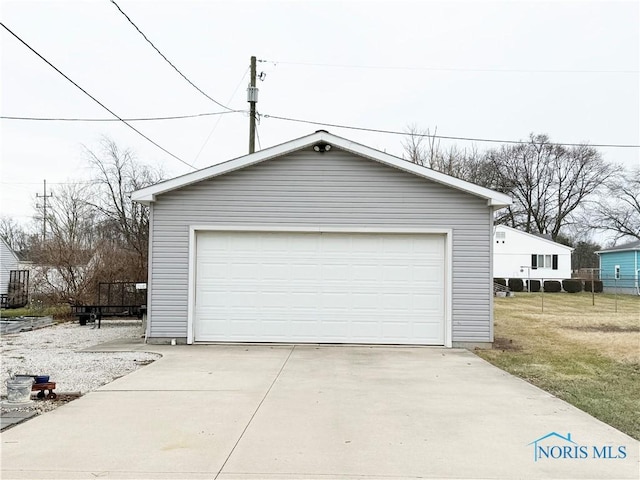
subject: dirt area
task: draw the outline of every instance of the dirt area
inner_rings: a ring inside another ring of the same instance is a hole
[[[509,350],[512,351],[517,351],[523,348],[514,343],[513,339],[509,339],[504,337],[495,337],[493,345],[493,348],[505,351]]]
[[[640,326],[627,326],[611,325],[604,324],[597,326],[569,326],[564,328],[577,330],[581,331],[602,332],[623,332],[636,333],[640,332]]]

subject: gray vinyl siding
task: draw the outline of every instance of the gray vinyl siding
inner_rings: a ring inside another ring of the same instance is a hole
[[[159,195],[153,205],[151,248],[150,337],[187,337],[187,327],[189,225],[288,226],[349,226],[359,228],[393,227],[453,229],[453,268],[452,317],[454,342],[484,342],[491,341],[491,221],[490,208],[485,200],[383,164],[335,149],[328,153],[320,154],[307,149]]]

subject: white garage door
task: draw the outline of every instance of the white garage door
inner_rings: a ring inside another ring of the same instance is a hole
[[[196,237],[196,271],[194,341],[353,343],[444,345],[445,323],[445,270],[444,255],[445,243],[443,235],[408,234],[252,232],[199,232]]]

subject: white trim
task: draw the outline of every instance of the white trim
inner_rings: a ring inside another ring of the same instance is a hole
[[[446,267],[444,284],[445,290],[445,325],[444,346],[448,348],[452,348],[453,325],[452,320],[452,309],[453,307],[452,298],[453,262],[453,229],[446,229],[441,233],[445,235],[445,263]]]
[[[145,344],[151,335],[151,327],[152,293],[153,285],[152,278],[153,267],[152,269],[153,261],[153,215],[153,209],[149,209],[149,219],[148,230],[149,234],[148,239],[148,249],[147,268],[148,272],[147,285],[147,316],[145,330]]]
[[[453,229],[423,228],[371,228],[340,226],[257,226],[218,225],[190,225],[189,230],[189,251],[188,284],[187,327],[187,344],[194,344],[196,273],[197,246],[196,239],[198,232],[219,231],[263,232],[267,231],[280,232],[304,232],[317,233],[321,232],[362,233],[432,234],[445,236],[445,257],[444,262],[446,266],[444,285],[444,307],[445,311],[444,332],[444,347],[452,348],[452,316],[453,238]]]
[[[170,191],[243,168],[311,146],[319,142],[325,142],[341,149],[399,169],[476,196],[486,199],[489,205],[498,208],[513,204],[511,198],[507,195],[455,178],[425,167],[371,148],[323,131],[319,131],[310,135],[303,137],[241,157],[186,174],[133,192],[131,196],[131,200],[147,205],[155,201],[156,196]]]
[[[187,317],[187,344],[193,344],[194,340],[194,328],[195,306],[195,299],[196,291],[195,284],[197,263],[196,262],[197,255],[196,233],[198,230],[203,231],[204,229],[200,228],[200,229],[190,226],[189,231],[189,242],[188,253],[189,257],[188,274],[188,294]]]
[[[490,246],[489,279],[489,293],[490,305],[489,332],[490,342],[494,343],[494,287],[493,283],[494,273],[494,235],[497,233],[495,229],[494,220],[493,212],[489,212],[489,218],[490,224],[494,226],[494,228],[490,230],[490,237],[489,242]]]
[[[410,234],[416,233],[431,234],[444,234],[451,233],[452,229],[434,228],[410,227],[364,227],[309,225],[310,226],[288,225],[255,225],[245,226],[228,224],[230,225],[191,225],[190,228],[196,231],[229,231],[248,232],[252,231],[259,232],[294,232],[360,233],[387,233]]]

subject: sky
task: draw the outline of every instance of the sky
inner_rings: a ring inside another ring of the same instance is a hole
[[[80,122],[0,120],[0,214],[26,223],[35,215],[36,193],[43,194],[43,179],[53,194],[66,183],[88,182],[92,175],[85,149],[97,151],[104,136],[135,152],[138,161],[161,169],[168,178],[201,168],[247,154],[249,130],[246,95],[250,57],[258,58],[259,98],[258,149],[275,145],[322,129],[397,156],[403,156],[402,136],[334,127],[327,124],[404,132],[412,125],[445,136],[506,140],[524,140],[532,133],[545,133],[555,142],[574,143],[640,145],[640,2],[436,1],[175,1],[116,0],[117,4],[165,56],[196,86],[216,101],[241,112],[174,120],[130,122],[138,130],[186,163],[172,157],[120,122]],[[121,118],[143,118],[199,114],[226,111],[193,87],[163,59],[109,0],[65,1],[0,0],[0,21],[52,64]],[[0,112],[2,116],[109,119],[115,118],[8,33],[0,28]],[[600,147],[604,159],[630,168],[640,166],[640,148]],[[483,149],[497,146],[492,143],[442,140],[441,145]],[[278,120],[276,116],[318,122],[324,125]]]

